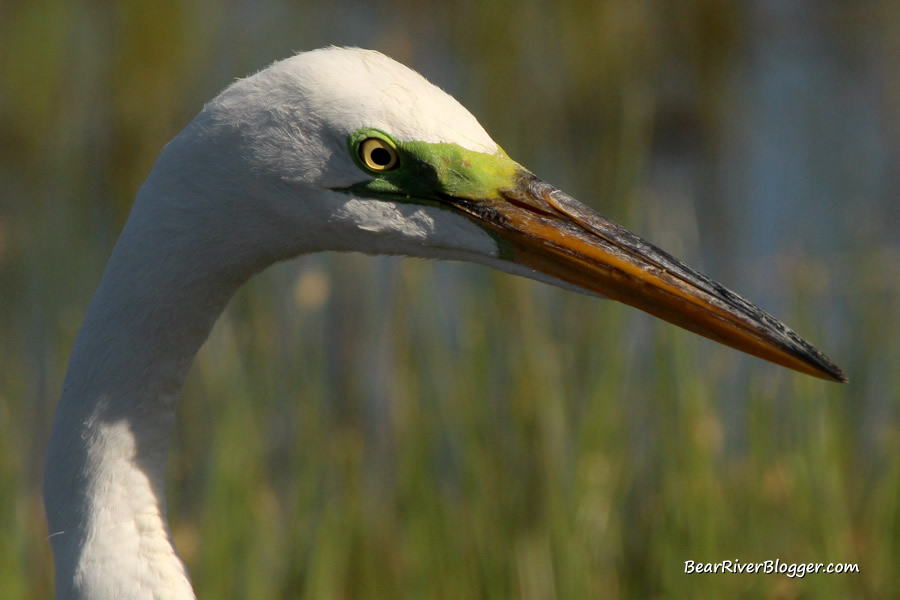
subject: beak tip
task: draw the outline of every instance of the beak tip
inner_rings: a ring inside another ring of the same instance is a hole
[[[796,358],[801,360],[803,364],[802,368],[798,368],[797,364],[787,366],[825,380],[840,383],[847,383],[849,380],[843,371],[832,361],[818,350],[801,339],[802,344],[802,351],[793,354]]]
[[[843,371],[834,365],[832,364],[833,370],[828,373],[833,377],[836,382],[841,383],[848,383],[849,379],[843,372]]]

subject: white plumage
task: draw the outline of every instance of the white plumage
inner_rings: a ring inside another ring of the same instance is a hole
[[[454,258],[474,253],[490,257],[498,252],[491,237],[463,217],[435,207],[356,197],[329,189],[348,187],[369,177],[347,158],[347,135],[361,127],[378,127],[402,139],[455,143],[480,152],[497,152],[497,146],[462,105],[418,75],[379,53],[365,50],[331,48],[296,55],[232,85],[208,105],[176,139],[168,144],[141,189],[77,337],[55,421],[45,475],[45,501],[55,558],[57,598],[193,598],[187,574],[174,549],[165,519],[164,466],[177,397],[194,356],[233,292],[253,274],[277,260],[324,249],[386,252]]]

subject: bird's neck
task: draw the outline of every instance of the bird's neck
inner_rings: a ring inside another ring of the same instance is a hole
[[[257,259],[224,261],[224,255],[241,255],[215,245],[219,243],[195,229],[217,230],[217,224],[198,222],[176,197],[162,201],[144,188],[117,243],[75,343],[52,432],[45,473],[45,498],[50,538],[55,556],[57,598],[194,598],[187,573],[174,548],[166,519],[164,473],[168,443],[178,397],[192,360],[233,292],[260,266]]]

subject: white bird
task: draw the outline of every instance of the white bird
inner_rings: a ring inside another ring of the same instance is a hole
[[[249,277],[277,261],[322,250],[342,250],[471,261],[568,288],[620,300],[710,338],[797,370],[831,380],[845,381],[842,372],[824,356],[768,314],[540,180],[508,157],[464,107],[413,71],[374,51],[328,48],[293,56],[231,85],[210,103],[163,151],[139,193],[76,338],[54,423],[45,468],[44,499],[55,563],[56,594],[59,599],[194,599],[187,570],[176,552],[165,515],[164,466],[178,397],[192,360],[231,296]]]

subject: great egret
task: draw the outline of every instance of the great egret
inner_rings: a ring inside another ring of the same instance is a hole
[[[762,310],[540,180],[509,158],[462,105],[413,71],[374,51],[330,47],[296,55],[231,85],[206,106],[164,150],[140,190],[77,336],[52,430],[45,471],[44,498],[54,558],[58,599],[194,598],[186,568],[176,553],[166,519],[163,470],[178,396],[193,358],[234,291],[255,273],[278,261],[321,250],[361,251],[471,261],[557,285],[622,301],[714,340],[805,373],[837,381],[846,380],[840,370],[821,353]]]

